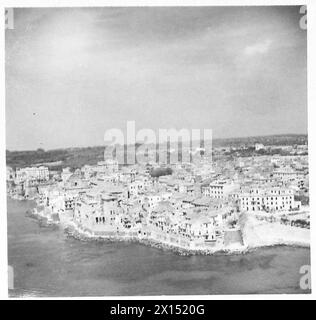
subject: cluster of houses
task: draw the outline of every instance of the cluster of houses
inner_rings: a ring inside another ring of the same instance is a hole
[[[223,156],[210,163],[204,160],[198,163],[179,163],[172,166],[172,174],[155,177],[151,176],[151,171],[157,164],[147,163],[130,166],[120,166],[115,159],[109,159],[93,165],[87,165],[75,170],[66,167],[58,174],[50,175],[48,168],[43,166],[17,169],[7,168],[7,177],[8,193],[13,197],[20,199],[35,199],[42,215],[65,224],[75,225],[77,229],[93,236],[109,236],[136,237],[189,248],[205,248],[217,246],[226,246],[235,241],[242,241],[238,235],[239,229],[238,218],[244,212],[283,216],[283,221],[290,221],[285,217],[308,212],[308,208],[299,201],[299,194],[308,194],[308,162],[306,156],[295,156],[295,160],[287,157],[266,156],[232,159]]]

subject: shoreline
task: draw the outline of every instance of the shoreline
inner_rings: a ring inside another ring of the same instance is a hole
[[[257,250],[261,248],[267,248],[281,246],[304,248],[310,248],[310,244],[298,241],[277,241],[270,243],[265,243],[254,245],[241,244],[215,248],[205,249],[200,249],[186,248],[168,243],[160,242],[152,238],[142,238],[128,235],[126,236],[114,235],[104,236],[94,235],[81,229],[76,223],[72,221],[65,224],[61,223],[58,221],[54,221],[48,217],[35,207],[33,210],[29,210],[25,213],[30,217],[35,219],[43,226],[49,227],[54,225],[62,228],[66,235],[80,241],[112,242],[134,243],[158,249],[164,251],[168,251],[181,256],[208,255],[239,255],[249,253]]]
[[[163,242],[159,242],[154,239],[150,239],[134,237],[110,236],[99,236],[89,235],[88,236],[86,232],[82,232],[72,226],[65,226],[64,231],[68,236],[80,241],[110,242],[116,242],[133,243],[142,245],[158,249],[164,251],[172,252],[178,255],[184,256],[203,255],[224,255],[243,254],[248,252],[247,248],[242,248],[234,250],[228,248],[226,249],[220,248],[215,250],[199,249],[190,249],[172,245]]]
[[[282,247],[282,246],[298,248],[304,248],[309,249],[311,245],[301,242],[279,242],[254,246],[245,246],[238,248],[234,249],[226,248],[222,248],[214,250],[204,250],[202,249],[198,250],[181,248],[181,247],[169,245],[164,243],[153,240],[129,237],[131,238],[116,236],[111,236],[105,237],[89,235],[88,237],[84,232],[77,231],[79,230],[72,231],[68,230],[71,228],[67,227],[64,230],[67,235],[68,236],[80,241],[112,242],[116,242],[135,243],[159,249],[165,251],[171,251],[177,254],[186,256],[199,255],[236,255],[249,253],[261,249],[275,247]]]
[[[310,229],[301,228],[283,225],[276,222],[269,222],[259,221],[253,216],[249,214],[243,214],[240,218],[241,229],[242,231],[242,236],[249,249],[254,248],[266,247],[279,246],[290,246],[295,247],[310,248]]]
[[[141,243],[125,240],[87,239],[81,242],[70,235],[66,235],[60,225],[40,226],[37,219],[25,216],[26,210],[34,207],[32,203],[13,202],[9,201],[10,241],[9,254],[10,264],[15,266],[17,279],[16,291],[9,295],[60,296],[72,295],[85,296],[132,295],[136,292],[149,294],[148,289],[152,295],[171,294],[190,294],[194,290],[203,290],[198,294],[209,294],[228,293],[232,287],[235,292],[250,293],[257,290],[256,280],[259,275],[264,287],[262,292],[269,293],[279,289],[285,294],[293,291],[303,292],[293,285],[301,265],[308,265],[310,261],[310,250],[303,248],[279,247],[263,248],[258,250],[250,249],[244,254],[230,254],[219,252],[212,255],[181,255],[166,249],[150,247],[148,243]],[[169,280],[171,276],[179,279],[171,293],[170,291]],[[137,291],[129,285],[128,279],[137,280]],[[152,281],[152,287],[143,287],[144,281],[148,284],[147,277]],[[184,286],[180,279],[191,279]],[[31,272],[21,273],[27,266]],[[213,275],[215,276],[217,285],[214,287]],[[24,248],[28,248],[26,253],[20,253]],[[123,273],[125,281],[120,281]],[[278,276],[282,270],[282,279]],[[87,288],[87,279],[91,279]],[[229,291],[222,291],[224,286]]]

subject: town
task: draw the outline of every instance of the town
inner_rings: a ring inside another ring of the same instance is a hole
[[[77,168],[62,168],[62,170],[53,170],[44,165],[17,168],[7,167],[7,190],[10,197],[20,200],[36,200],[36,207],[31,214],[54,224],[59,224],[70,234],[79,238],[135,241],[164,248],[169,248],[181,253],[198,253],[211,254],[219,251],[240,252],[254,247],[280,244],[309,245],[310,214],[309,209],[309,181],[307,144],[291,146],[278,146],[278,150],[287,150],[286,155],[270,152],[272,147],[268,147],[261,143],[255,143],[252,147],[253,152],[251,156],[240,155],[245,148],[234,148],[227,152],[227,148],[213,147],[212,158],[202,153],[195,161],[170,164],[156,162],[152,159],[132,165],[123,166],[113,157]]]

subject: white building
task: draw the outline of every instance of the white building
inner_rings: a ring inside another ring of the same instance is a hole
[[[14,170],[10,167],[7,166],[6,169],[6,179],[7,181],[11,181],[14,180],[15,174],[14,175]]]
[[[145,188],[145,184],[144,181],[140,180],[136,180],[134,181],[129,183],[128,186],[128,198],[135,196],[139,195],[138,194],[143,192]]]
[[[94,168],[96,172],[105,173],[110,173],[117,172],[119,168],[118,164],[118,160],[108,159],[104,161],[99,161],[95,167]]]
[[[284,167],[286,168],[282,168],[276,169],[273,173],[273,177],[281,179],[283,181],[287,181],[299,179],[304,179],[305,175],[303,171],[297,171],[293,169],[290,167]]]
[[[225,198],[230,194],[234,192],[235,190],[239,188],[239,185],[229,181],[223,180],[220,180],[212,182],[210,184],[206,186],[202,186],[202,192],[204,196],[213,198],[217,199],[221,199]]]
[[[161,195],[159,194],[153,193],[151,193],[146,196],[147,203],[150,209],[152,209],[156,207],[160,201],[162,201]]]
[[[64,183],[71,177],[73,173],[69,170],[71,169],[67,167],[68,168],[63,168],[61,175],[61,178]]]
[[[16,182],[19,183],[26,182],[24,181],[34,180],[38,182],[48,181],[49,179],[49,172],[48,168],[44,166],[39,166],[41,167],[31,167],[21,168],[16,170]]]
[[[240,211],[264,211],[268,212],[289,211],[296,209],[300,209],[301,205],[300,201],[294,201],[294,194],[293,190],[284,188],[271,188],[263,189],[255,188],[257,189],[252,189],[247,192],[241,193],[239,198],[240,206]]]
[[[257,151],[265,149],[264,145],[260,143],[256,143],[255,146],[255,150]]]

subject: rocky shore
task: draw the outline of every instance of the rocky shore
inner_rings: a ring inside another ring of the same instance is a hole
[[[211,248],[204,249],[198,249],[188,248],[169,243],[162,242],[152,238],[132,236],[133,235],[101,235],[103,236],[95,235],[82,229],[73,222],[61,223],[50,218],[41,210],[35,209],[26,213],[28,216],[38,219],[43,226],[47,225],[60,225],[64,230],[67,235],[81,241],[94,241],[117,242],[137,243],[166,251],[170,251],[176,254],[185,256],[198,255],[222,255],[243,254],[256,249],[264,247],[280,246],[309,247],[309,242],[306,236],[309,230],[298,230],[292,238],[287,238],[283,236],[279,237],[269,235],[267,228],[275,228],[275,230],[269,230],[275,232],[281,227],[273,224],[258,222],[252,217],[243,217],[241,221],[241,232],[244,244],[235,244],[228,246],[215,246]],[[300,232],[305,236],[296,236]]]
[[[136,243],[148,246],[162,250],[166,251],[170,251],[176,254],[184,256],[199,255],[204,255],[227,254],[239,254],[244,253],[247,251],[245,247],[233,248],[223,248],[201,249],[191,249],[156,241],[157,240],[146,238],[142,238],[131,236],[95,236],[82,231],[74,226],[66,226],[64,229],[67,235],[81,241],[96,241],[113,242],[117,242]]]
[[[223,247],[223,246],[206,249],[195,249],[187,248],[172,244],[158,241],[154,239],[150,238],[143,237],[143,238],[127,235],[122,236],[118,235],[101,236],[95,235],[81,229],[73,222],[65,224],[61,224],[48,218],[43,211],[35,209],[32,211],[28,211],[27,215],[38,220],[43,226],[47,225],[59,225],[63,228],[65,233],[69,236],[81,241],[94,241],[117,242],[136,243],[148,246],[162,250],[172,252],[176,254],[185,256],[198,255],[232,254],[241,254],[247,252],[247,248],[241,245],[228,247]]]

